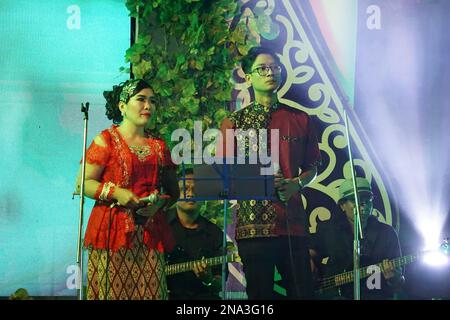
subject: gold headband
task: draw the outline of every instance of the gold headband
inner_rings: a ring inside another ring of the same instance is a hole
[[[141,80],[139,79],[135,79],[133,80],[127,80],[124,85],[120,94],[119,101],[121,101],[125,103],[127,103],[129,99],[133,94],[137,86]]]

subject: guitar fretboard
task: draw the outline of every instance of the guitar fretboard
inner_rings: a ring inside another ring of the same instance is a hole
[[[353,278],[354,274],[352,270],[341,274],[323,279],[320,283],[320,290],[336,287],[352,282],[353,282]],[[390,260],[393,264],[395,268],[401,267],[405,265],[413,262],[417,259],[418,255],[408,255]],[[368,271],[372,271],[370,270],[370,266],[366,267],[359,268],[360,279],[363,279],[374,273]],[[382,262],[375,265],[381,269],[382,265]]]
[[[171,265],[167,265],[165,269],[166,275],[171,275],[192,270],[193,267],[196,263],[204,261],[205,262],[209,265],[212,266],[222,264],[224,260],[224,257],[229,259],[227,259],[228,262],[232,262],[230,257],[226,256],[216,256],[218,257],[207,258],[199,260],[184,262]]]

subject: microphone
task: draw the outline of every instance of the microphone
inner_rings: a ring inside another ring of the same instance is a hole
[[[157,211],[153,210],[153,205],[159,201],[161,199],[170,199],[170,195],[164,194],[160,194],[156,191],[145,197],[139,199],[141,202],[150,204],[150,206],[145,206],[136,210],[136,214],[140,216],[147,217],[152,217]]]
[[[139,198],[139,201],[145,203],[153,205],[153,204],[157,203],[159,199],[166,199],[164,200],[170,199],[170,195],[164,194],[159,194],[158,192],[154,192],[149,195],[145,197]],[[118,202],[114,202],[109,206],[112,208],[119,204]]]
[[[145,197],[138,199],[142,202],[147,203],[152,203],[153,205],[154,201],[155,203],[158,197],[155,193],[152,193],[146,197]]]
[[[274,170],[274,174],[282,174],[282,171],[278,162],[274,162],[273,165]],[[277,191],[277,194],[278,198],[283,205],[286,206],[288,205],[288,202],[286,200],[282,200],[281,197],[280,191]]]
[[[166,194],[163,194],[151,193],[149,196],[145,197],[139,199],[141,202],[154,204],[155,203],[159,200],[157,199],[170,199],[170,196]]]

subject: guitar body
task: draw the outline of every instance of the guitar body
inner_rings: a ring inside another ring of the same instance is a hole
[[[317,287],[315,291],[315,295],[317,299],[324,299],[328,300],[333,299],[353,299],[353,271],[348,271],[337,275],[322,277],[317,283]],[[361,295],[361,299],[375,299],[379,300],[390,299],[394,298],[394,291],[387,283],[382,274],[382,262],[380,261],[377,263],[373,263],[370,267],[376,266],[380,272],[378,275],[380,278],[380,288],[375,288],[369,289],[368,287],[366,278],[373,275],[378,276],[373,272],[373,268],[365,267],[360,268],[359,271]],[[448,255],[450,251],[449,241],[445,239],[438,249],[425,251],[405,256],[401,256],[390,260],[390,262],[395,268],[400,269],[406,265],[416,261],[421,256],[431,251],[435,253],[439,251],[443,255]]]
[[[178,263],[186,262],[187,261],[196,260],[196,259],[190,256],[181,246],[177,245],[170,253],[166,253],[165,255],[166,265],[172,265]]]
[[[171,253],[166,255],[166,269],[167,277],[166,277],[169,293],[169,299],[174,300],[210,299],[219,299],[218,295],[214,293],[197,278],[192,270],[192,262],[201,259],[201,256],[194,258],[188,254],[180,247],[176,247]]]
[[[314,298],[317,300],[352,300],[352,297],[350,297],[346,296],[342,293],[341,288],[331,288],[327,289],[321,290],[316,290]]]

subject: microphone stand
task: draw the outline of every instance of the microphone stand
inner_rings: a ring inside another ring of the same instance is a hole
[[[347,102],[347,105],[342,105],[346,131],[349,157],[353,183],[353,188],[355,196],[354,225],[354,260],[353,258],[354,266],[353,272],[354,290],[354,300],[360,300],[360,279],[359,267],[360,247],[359,238],[363,239],[363,237],[360,219],[359,196],[357,190],[356,181],[355,177],[356,177],[351,148],[348,121],[348,116],[346,110],[348,104],[348,100],[343,91],[338,80],[336,78],[333,72],[330,71],[326,73],[330,78],[332,85],[336,88],[336,92],[343,101]],[[324,49],[324,47],[321,43],[318,37],[314,34],[313,29],[306,13],[302,6],[298,5],[297,7],[305,22],[305,24],[311,33],[311,40],[316,47],[318,52],[322,57],[321,61],[325,64],[328,70],[333,70],[333,59],[328,50]]]
[[[223,259],[222,264],[221,284],[222,292],[222,300],[226,300],[226,288],[227,262],[228,264],[227,257],[227,227],[228,229],[227,222],[228,215],[227,208],[228,210],[229,188],[229,184],[227,179],[224,179],[223,204],[223,215],[224,219],[223,224],[223,236],[222,251],[223,249],[222,255],[225,255],[225,259]],[[225,164],[224,169],[223,176],[226,177],[228,176],[228,169]]]
[[[353,256],[353,272],[354,294],[354,300],[360,300],[360,272],[359,268],[360,262],[360,238],[363,239],[363,235],[361,226],[360,215],[359,195],[357,191],[356,178],[354,163],[351,148],[349,128],[348,121],[348,117],[345,107],[344,110],[344,117],[346,132],[349,157],[351,171],[353,183],[353,188],[355,197],[354,220],[354,225]]]
[[[77,246],[77,255],[78,275],[77,279],[78,297],[79,300],[83,300],[83,263],[82,240],[83,223],[85,184],[85,177],[86,157],[87,135],[88,122],[89,102],[86,102],[86,107],[82,102],[81,107],[81,111],[84,115],[84,125],[83,144],[82,161],[82,165],[80,187],[80,196],[79,219],[78,235]]]

